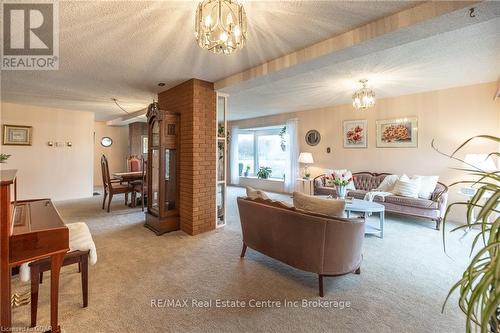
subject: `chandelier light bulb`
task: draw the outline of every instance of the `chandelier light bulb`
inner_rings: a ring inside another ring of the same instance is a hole
[[[204,20],[205,26],[205,27],[209,28],[211,26],[212,22],[211,16],[209,15],[207,16],[206,16]]]
[[[234,29],[233,33],[235,37],[239,37],[241,34],[241,30],[239,26],[237,24],[234,28]]]
[[[358,90],[354,93],[352,97],[353,101],[353,107],[358,110],[365,110],[374,106],[375,104],[375,94],[372,90],[368,88],[366,84],[368,80],[360,80],[361,85],[362,83],[362,88]]]
[[[231,54],[243,48],[246,43],[247,35],[247,18],[243,6],[235,0],[204,0],[198,4],[195,21],[195,36],[200,47],[215,53]]]

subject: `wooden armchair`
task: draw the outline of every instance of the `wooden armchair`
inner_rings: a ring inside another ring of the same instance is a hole
[[[110,213],[110,206],[112,199],[115,194],[120,194],[125,193],[125,205],[128,205],[128,195],[132,190],[129,185],[122,185],[119,180],[111,179],[110,175],[108,162],[106,157],[102,154],[101,161],[101,168],[103,181],[104,193],[102,209],[105,209],[105,205],[106,199],[109,195],[109,198],[107,208],[107,212]]]

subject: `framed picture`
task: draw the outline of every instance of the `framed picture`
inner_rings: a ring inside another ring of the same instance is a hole
[[[3,145],[23,145],[30,146],[32,143],[32,126],[8,125],[3,125]]]
[[[368,133],[367,130],[367,120],[347,120],[343,122],[343,148],[367,148]]]
[[[377,135],[377,147],[394,147],[398,148],[411,147],[417,147],[418,139],[418,131],[417,120],[416,116],[411,118],[404,118],[385,120],[380,120],[376,121]]]

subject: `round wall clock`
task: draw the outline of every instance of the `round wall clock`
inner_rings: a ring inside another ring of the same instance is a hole
[[[306,134],[305,139],[306,143],[311,146],[315,146],[316,145],[320,142],[321,138],[321,137],[320,133],[316,130],[309,130]]]
[[[109,147],[113,144],[113,140],[109,137],[103,137],[101,140],[101,145],[105,147]]]

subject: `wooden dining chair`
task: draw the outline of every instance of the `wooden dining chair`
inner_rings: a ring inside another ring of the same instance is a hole
[[[143,158],[139,156],[139,157],[135,155],[132,155],[127,158],[127,171],[132,172],[137,172],[142,171],[142,162]]]
[[[112,199],[115,194],[125,194],[125,205],[128,205],[128,196],[129,192],[132,192],[132,188],[128,184],[126,185],[120,184],[120,181],[118,180],[111,179],[109,170],[109,166],[107,158],[102,154],[101,161],[101,167],[103,183],[104,191],[104,196],[103,200],[102,209],[105,209],[105,205],[106,199],[109,195],[109,198],[107,208],[107,212],[110,213],[110,206]]]

